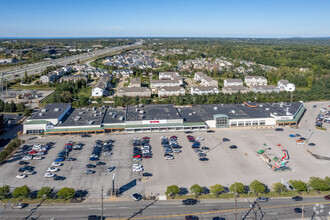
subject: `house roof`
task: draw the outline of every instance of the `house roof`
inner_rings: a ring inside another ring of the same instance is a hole
[[[198,86],[196,87],[190,87],[194,90],[207,91],[215,90],[213,89],[219,89],[215,86]]]
[[[171,91],[176,91],[183,90],[185,89],[179,86],[175,86],[171,87],[163,87],[158,90]]]
[[[235,82],[242,83],[242,80],[240,79],[225,79],[226,82],[230,83],[231,82]]]
[[[125,92],[144,92],[149,91],[151,90],[147,87],[124,87],[120,89],[120,91]]]

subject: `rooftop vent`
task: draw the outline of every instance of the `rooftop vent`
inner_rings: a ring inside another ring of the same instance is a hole
[[[275,115],[277,115],[277,112],[272,113]]]
[[[46,112],[48,110],[45,109],[41,109],[41,112]]]
[[[231,110],[231,113],[235,114],[235,110]]]
[[[60,111],[60,109],[58,108],[54,108],[55,113],[56,112]]]
[[[263,107],[263,105],[259,105],[259,107]]]
[[[43,113],[39,113],[39,116],[43,116]]]
[[[187,114],[190,116],[193,114],[191,113]]]
[[[218,107],[214,107],[214,110],[218,110]]]
[[[196,112],[193,112],[193,114],[196,114]]]
[[[142,114],[144,113],[144,110],[140,110],[139,113]]]
[[[265,108],[266,111],[269,111],[269,108]]]

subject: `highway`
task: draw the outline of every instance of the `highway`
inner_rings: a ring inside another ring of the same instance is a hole
[[[199,217],[199,219],[211,219],[218,216],[227,219],[235,219],[235,203],[233,199],[222,199],[220,200],[201,200],[198,204],[191,206],[183,206],[180,200],[158,201],[153,200],[136,202],[130,201],[122,202],[104,202],[103,214],[106,219],[185,219],[185,215],[194,215]],[[329,215],[330,207],[330,201],[326,201],[323,197],[310,197],[298,202],[292,201],[291,198],[272,198],[269,202],[259,203],[261,207],[262,213],[258,210],[257,214],[259,220],[263,212],[264,216],[263,219],[301,219],[302,215],[294,212],[294,208],[304,208],[304,219],[322,219],[326,220]],[[38,206],[34,204],[20,210],[7,208],[0,215],[0,219],[23,219],[25,218],[50,219],[54,217],[54,219],[87,219],[88,215],[101,215],[101,202],[97,203],[66,204],[58,204],[54,205],[44,204]],[[237,206],[237,219],[242,219],[250,208],[250,204],[244,199],[239,199]],[[255,217],[255,213],[252,210],[246,219],[250,219]]]
[[[91,58],[118,51],[124,49],[131,48],[129,47],[137,46],[142,44],[142,42],[136,42],[136,43],[129,45],[113,47],[94,51],[92,52],[75,55],[68,57],[61,58],[53,60],[40,62],[39,63],[29,64],[17,68],[13,68],[2,71],[0,71],[8,81],[16,78],[20,78],[22,74],[26,71],[28,75],[38,74],[46,69],[46,67],[59,65],[63,65],[64,66],[68,64],[77,62],[78,60],[82,61],[83,60],[91,59]]]

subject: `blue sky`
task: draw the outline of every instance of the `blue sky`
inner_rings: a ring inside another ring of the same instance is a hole
[[[0,37],[133,37],[137,36],[156,37],[326,37],[330,36],[330,0],[203,0],[69,0],[18,0],[12,1],[0,0]]]

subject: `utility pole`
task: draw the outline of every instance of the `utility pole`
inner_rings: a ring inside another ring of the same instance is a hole
[[[102,184],[101,191],[101,220],[103,220],[103,186]]]

